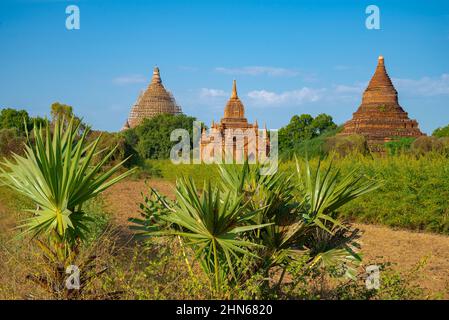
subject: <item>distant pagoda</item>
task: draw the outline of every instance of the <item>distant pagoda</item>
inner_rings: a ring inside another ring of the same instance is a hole
[[[123,126],[122,130],[133,128],[140,124],[145,118],[151,118],[160,114],[179,114],[182,112],[180,107],[176,102],[172,94],[164,88],[160,77],[159,68],[155,66],[153,74],[152,80],[145,92],[140,94],[135,104],[132,106],[129,117]]]
[[[226,158],[228,152],[232,152],[233,160],[246,159],[250,161],[259,161],[269,156],[270,148],[270,143],[266,126],[260,131],[257,121],[253,124],[249,123],[245,115],[245,109],[243,104],[238,96],[236,82],[234,79],[233,84],[232,94],[225,107],[224,112],[224,116],[218,124],[213,121],[208,134],[204,127],[201,137],[201,159],[208,162],[215,157],[214,151],[207,148],[209,146],[215,145],[217,151],[221,149],[222,158]],[[222,138],[215,141],[215,134]],[[252,137],[254,137],[254,141],[251,141]]]
[[[383,144],[394,139],[406,137],[418,137],[423,135],[419,128],[416,120],[409,119],[408,114],[399,104],[397,92],[393,85],[391,80],[386,71],[383,57],[379,56],[376,70],[363,95],[362,102],[357,111],[353,114],[353,118],[344,124],[344,128],[340,135],[346,135],[359,134],[365,136],[369,146],[372,151],[383,151]]]

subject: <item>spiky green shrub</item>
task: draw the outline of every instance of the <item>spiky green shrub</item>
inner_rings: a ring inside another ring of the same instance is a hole
[[[214,187],[209,183],[205,183],[201,196],[192,179],[179,179],[176,188],[177,201],[169,204],[166,199],[162,204],[167,210],[163,214],[159,214],[158,218],[170,224],[171,228],[153,228],[153,224],[148,224],[146,220],[133,219],[131,220],[141,226],[133,229],[143,231],[140,235],[174,235],[182,237],[194,250],[196,258],[200,261],[202,269],[210,278],[216,291],[220,291],[227,280],[233,281],[237,280],[239,275],[235,267],[244,256],[255,256],[248,248],[258,245],[244,239],[242,235],[250,231],[265,226],[249,223],[256,212],[247,210],[242,201],[242,197],[221,191],[218,187]]]
[[[47,260],[51,262],[50,279],[35,279],[41,282],[45,282],[50,290],[54,287],[53,280],[60,282],[66,266],[70,264],[76,257],[80,245],[88,236],[90,232],[88,225],[91,218],[83,209],[83,204],[95,197],[112,185],[129,175],[130,171],[114,176],[121,167],[125,160],[108,170],[101,172],[102,167],[114,153],[115,149],[104,155],[102,161],[92,166],[92,158],[97,155],[97,147],[99,138],[90,143],[86,144],[86,136],[89,130],[84,130],[81,136],[76,135],[79,129],[80,121],[75,126],[72,118],[66,127],[63,120],[56,121],[52,133],[48,121],[44,127],[35,125],[34,132],[34,143],[31,143],[30,138],[27,132],[28,143],[26,147],[24,156],[16,155],[10,160],[4,160],[0,165],[0,181],[4,184],[18,193],[28,198],[34,203],[35,207],[27,210],[33,214],[20,227],[22,231],[21,235],[31,235],[32,239],[36,239]]]
[[[153,190],[154,199],[150,201],[147,197],[142,219],[131,219],[140,235],[146,237],[165,235],[175,235],[184,238],[185,244],[193,250],[203,269],[214,285],[216,291],[223,293],[226,289],[223,284],[230,285],[234,288],[240,286],[254,274],[262,274],[265,280],[264,286],[269,287],[271,282],[269,278],[273,269],[278,268],[283,269],[278,285],[280,285],[290,263],[309,255],[308,263],[310,267],[320,266],[342,268],[342,275],[354,278],[355,268],[360,259],[351,247],[354,237],[346,233],[346,228],[335,219],[335,212],[343,205],[376,188],[376,184],[355,171],[343,177],[330,166],[323,171],[319,165],[312,171],[307,162],[304,171],[298,163],[297,176],[280,173],[269,175],[260,175],[260,165],[250,166],[246,164],[242,166],[229,165],[219,166],[221,183],[213,187],[210,182],[206,182],[201,193],[192,180],[178,179],[176,190],[176,201],[173,202],[161,197]]]
[[[221,167],[223,187],[227,192],[246,195],[246,200],[252,209],[260,208],[255,217],[255,223],[268,225],[253,234],[252,241],[263,246],[259,253],[262,258],[256,265],[257,269],[263,268],[267,276],[272,268],[281,267],[285,271],[290,262],[306,254],[311,256],[310,265],[320,264],[324,267],[339,265],[346,263],[344,275],[354,278],[355,270],[351,265],[356,266],[360,258],[350,247],[354,235],[336,219],[336,211],[346,203],[363,195],[375,189],[377,185],[356,171],[351,172],[342,177],[338,170],[333,170],[332,164],[323,170],[318,162],[315,171],[311,169],[308,160],[303,167],[297,160],[297,177],[280,172],[269,176],[260,175],[258,166],[250,167],[246,165],[240,170],[233,167]]]

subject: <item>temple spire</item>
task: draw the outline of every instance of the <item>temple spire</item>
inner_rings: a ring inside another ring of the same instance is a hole
[[[397,103],[397,93],[391,80],[386,70],[384,58],[381,54],[378,58],[378,63],[374,74],[371,79],[365,92],[364,91],[363,100],[367,99],[366,102],[371,101],[370,99],[374,97],[376,98],[376,102],[388,102],[386,101],[379,101],[382,99],[386,99],[391,102]],[[381,89],[384,90],[383,94],[379,96],[379,90]]]
[[[156,66],[154,69],[153,73],[152,82],[153,83],[160,83],[162,82],[160,77],[159,68]]]
[[[233,80],[233,86],[231,98],[238,98],[236,84],[236,80]]]
[[[381,54],[378,58],[378,65],[384,65],[384,58]]]

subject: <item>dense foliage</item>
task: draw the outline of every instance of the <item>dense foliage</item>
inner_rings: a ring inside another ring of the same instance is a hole
[[[449,125],[446,125],[448,126],[438,128],[434,130],[434,132],[432,134],[433,136],[441,138],[442,137],[449,137]]]
[[[15,128],[8,128],[0,129],[0,156],[11,157],[14,153],[19,154],[23,153],[24,149],[24,145],[26,140],[25,136],[20,134],[19,130]]]
[[[18,110],[10,108],[5,108],[0,111],[0,129],[13,129],[17,130],[19,135],[24,135],[26,129],[31,130],[35,122],[38,124],[44,124],[45,119],[38,117],[30,117],[27,111],[23,110]]]
[[[385,147],[387,151],[390,156],[393,156],[409,152],[415,139],[416,138],[401,138],[385,143]]]
[[[308,114],[303,114],[299,116],[296,115],[292,117],[289,124],[279,130],[279,151],[281,154],[296,149],[300,143],[317,137],[329,130],[337,128],[336,124],[333,121],[331,116],[324,114],[320,114],[314,118]]]
[[[318,266],[337,269],[339,276],[355,279],[356,273],[355,269],[361,258],[354,252],[352,235],[336,218],[335,213],[343,205],[375,189],[377,185],[355,170],[343,176],[330,165],[323,169],[319,164],[313,170],[306,161],[304,166],[296,162],[296,176],[279,172],[272,175],[261,175],[259,166],[250,166],[246,164],[242,166],[220,166],[220,183],[205,181],[202,191],[198,190],[193,180],[181,178],[177,180],[175,203],[162,197],[154,190],[141,206],[143,219],[131,219],[135,224],[140,236],[151,237],[164,235],[179,236],[194,253],[195,259],[199,261],[203,271],[210,281],[216,292],[227,293],[229,288],[239,287],[255,274],[259,274],[266,280],[261,284],[270,291],[273,282],[270,278],[276,269],[282,269],[282,274],[276,286],[280,286],[288,269],[295,263],[302,263],[311,268]],[[186,261],[190,268],[190,262]]]
[[[414,230],[441,233],[449,235],[449,206],[447,200],[449,196],[449,162],[446,156],[436,153],[429,153],[425,156],[419,157],[409,154],[404,154],[393,157],[383,157],[379,156],[367,157],[356,155],[335,160],[334,165],[343,173],[350,172],[356,167],[368,176],[380,182],[380,188],[371,193],[369,197],[354,201],[344,206],[340,212],[340,216],[360,222],[378,224]],[[281,170],[290,171],[294,169],[294,163],[281,163]]]
[[[184,129],[188,131],[191,140],[193,136],[192,132],[193,128],[194,117],[190,117],[183,114],[175,115],[165,114],[161,114],[150,119],[146,119],[138,126],[132,129],[128,129],[122,133],[125,138],[127,144],[132,147],[141,159],[165,159],[169,158],[171,149],[179,141],[170,141],[170,136],[173,130],[178,129]]]

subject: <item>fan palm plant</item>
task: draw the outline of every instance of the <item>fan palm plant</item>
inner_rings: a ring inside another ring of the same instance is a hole
[[[334,170],[331,163],[325,170],[321,169],[320,162],[312,174],[309,162],[305,160],[305,171],[296,159],[298,183],[294,183],[293,176],[278,172],[270,176],[261,176],[257,165],[250,168],[246,163],[241,169],[234,166],[221,166],[220,170],[225,191],[246,195],[246,201],[250,203],[252,207],[258,207],[262,208],[255,217],[258,224],[270,224],[262,229],[257,230],[252,241],[263,245],[258,254],[265,259],[258,262],[255,267],[263,269],[267,275],[269,270],[280,265],[285,270],[290,261],[306,253],[312,257],[310,265],[329,266],[339,264],[344,264],[346,269],[345,276],[353,277],[355,271],[352,266],[360,261],[360,257],[352,249],[355,243],[354,236],[349,236],[344,227],[336,218],[336,211],[346,203],[371,191],[377,187],[376,183],[368,180],[362,175],[354,171],[342,178],[338,170]]]
[[[356,237],[347,235],[345,228],[336,218],[336,212],[342,205],[376,188],[375,183],[354,172],[343,178],[330,166],[323,172],[319,164],[313,174],[307,161],[305,175],[297,161],[297,182],[294,174],[276,173],[272,175],[261,175],[258,165],[249,166],[246,162],[243,166],[231,165],[220,165],[221,183],[213,188],[210,182],[206,182],[201,194],[191,179],[178,179],[176,189],[176,201],[172,202],[152,190],[154,198],[145,198],[143,219],[130,219],[137,225],[132,228],[138,230],[141,236],[168,235],[176,235],[182,237],[194,250],[196,258],[200,260],[203,269],[210,277],[216,290],[220,290],[223,283],[228,279],[232,279],[234,285],[240,285],[254,273],[262,273],[265,280],[269,278],[270,271],[275,267],[284,268],[278,284],[281,283],[287,268],[292,261],[304,257],[309,257],[308,266],[344,266],[345,276],[352,276],[354,269],[345,266],[356,263],[360,257],[351,249]]]
[[[158,202],[162,204],[166,209],[163,214],[157,215],[157,222],[153,213],[150,218],[152,223],[148,220],[130,219],[137,224],[133,229],[140,231],[139,236],[146,236],[176,235],[182,237],[194,251],[195,256],[200,262],[202,268],[207,275],[211,277],[211,281],[214,285],[215,291],[219,292],[227,280],[238,280],[239,273],[234,266],[241,263],[241,258],[247,256],[258,258],[250,249],[259,245],[244,239],[244,234],[252,230],[262,228],[267,225],[250,223],[257,211],[250,211],[242,201],[242,196],[237,196],[229,193],[225,194],[217,187],[213,188],[210,182],[205,183],[201,194],[192,179],[181,178],[177,181],[176,192],[176,202],[168,203],[166,199],[158,198]],[[161,225],[160,220],[167,222],[166,226],[155,231],[154,226]]]
[[[100,137],[90,143],[86,143],[86,136],[90,130],[84,130],[81,136],[77,134],[81,122],[72,118],[66,126],[63,120],[55,121],[53,129],[47,121],[45,127],[34,125],[34,141],[31,142],[30,135],[27,131],[27,143],[24,156],[14,155],[12,160],[4,160],[0,165],[0,182],[32,200],[37,208],[26,210],[34,214],[19,227],[22,231],[21,235],[30,234],[32,238],[44,237],[48,240],[49,246],[40,245],[47,258],[52,257],[53,262],[60,265],[68,264],[76,252],[80,242],[85,239],[89,232],[88,222],[92,220],[83,210],[83,204],[130,174],[131,170],[115,176],[125,161],[102,173],[102,166],[108,161],[114,150],[105,155],[98,164],[92,165],[91,161],[94,155],[98,153],[97,147]]]

